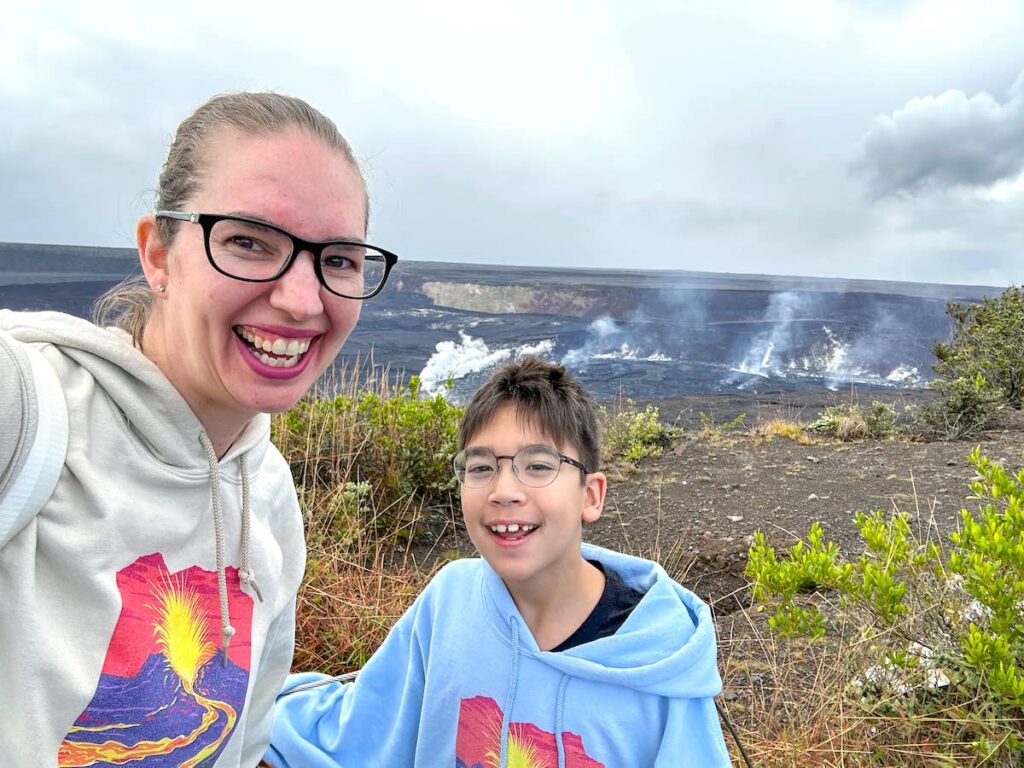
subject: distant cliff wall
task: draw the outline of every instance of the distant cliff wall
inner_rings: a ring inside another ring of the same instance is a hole
[[[536,313],[591,318],[603,315],[623,317],[636,307],[636,291],[628,289],[610,289],[604,286],[554,287],[546,285],[493,285],[463,282],[424,281],[420,290],[436,305],[477,312],[508,314]]]

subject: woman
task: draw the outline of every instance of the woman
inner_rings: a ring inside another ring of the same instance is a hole
[[[332,122],[300,100],[275,94],[243,93],[214,97],[180,125],[159,180],[156,214],[143,216],[136,230],[143,279],[116,288],[101,303],[101,315],[119,327],[109,329],[59,313],[0,313],[0,636],[0,762],[6,765],[254,766],[269,740],[273,701],[293,658],[295,599],[306,561],[301,517],[287,464],[269,442],[269,416],[297,402],[335,357],[359,317],[361,302],[381,289],[397,257],[364,244],[368,206],[365,185],[350,148]]]

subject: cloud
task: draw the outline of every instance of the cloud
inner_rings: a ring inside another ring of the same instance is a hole
[[[1024,241],[1024,182],[1019,141],[1024,82],[1004,91],[1021,70],[1024,6],[1019,0],[976,1],[786,0],[778,4],[656,3],[635,14],[608,0],[585,5],[521,2],[513,12],[466,0],[436,5],[396,0],[376,4],[293,0],[286,15],[266,0],[251,2],[246,15],[201,0],[179,0],[174,13],[126,0],[103,0],[101,9],[52,0],[11,5],[0,33],[0,240],[125,246],[133,243],[134,221],[151,206],[151,193],[174,125],[218,90],[270,88],[303,97],[337,122],[364,163],[373,202],[370,238],[408,259],[620,268],[639,267],[928,280],[1019,282]],[[850,149],[860,145],[860,175],[850,175]],[[910,94],[940,94],[952,86],[962,91],[906,104]],[[970,159],[971,172],[957,171],[951,148]],[[944,185],[941,194],[911,194],[921,188]],[[886,199],[866,199],[865,184]]]
[[[890,116],[878,116],[861,143],[859,156],[852,165],[853,173],[865,175],[870,193],[876,197],[915,193],[930,189],[984,188],[1015,178],[1024,171],[1024,72],[1021,72],[1010,89],[1007,100],[1001,103],[988,93],[982,92],[970,97],[958,90],[948,90],[940,95],[913,99]]]

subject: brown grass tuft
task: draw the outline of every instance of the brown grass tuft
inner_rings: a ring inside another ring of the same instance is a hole
[[[836,436],[841,440],[846,442],[867,439],[870,435],[870,431],[867,423],[865,419],[858,415],[844,415],[839,417],[836,430]]]
[[[813,445],[816,441],[804,431],[803,425],[798,422],[778,418],[774,418],[760,423],[751,429],[751,435],[755,442],[769,442],[777,437],[788,439],[803,445]]]

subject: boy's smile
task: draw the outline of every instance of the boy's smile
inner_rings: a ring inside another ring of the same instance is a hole
[[[503,546],[516,546],[523,541],[540,526],[536,524],[522,523],[514,521],[509,522],[500,522],[492,524],[489,527],[492,533],[497,539],[499,544]]]
[[[604,499],[605,479],[603,474],[594,472],[583,476],[581,469],[563,463],[551,485],[538,488],[525,485],[514,475],[510,460],[500,460],[496,477],[483,487],[461,486],[463,515],[469,536],[480,553],[503,579],[514,596],[519,586],[531,591],[553,587],[559,591],[575,585],[581,565],[582,522],[594,522],[600,515]],[[511,456],[526,446],[545,445],[576,459],[576,450],[572,445],[559,446],[521,418],[514,406],[508,405],[498,409],[487,423],[467,440],[467,448],[487,449],[497,456]]]

